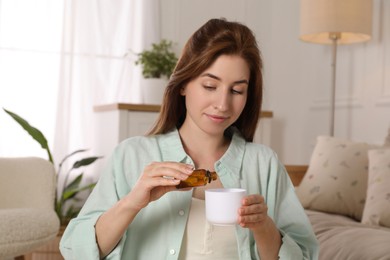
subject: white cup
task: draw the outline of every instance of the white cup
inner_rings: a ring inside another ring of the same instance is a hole
[[[242,200],[246,194],[246,190],[238,188],[224,188],[220,189],[209,189],[205,191],[205,204],[206,218],[211,224],[218,225],[233,225],[237,224],[238,216],[238,210],[242,204]]]

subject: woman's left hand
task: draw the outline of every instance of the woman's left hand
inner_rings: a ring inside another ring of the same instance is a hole
[[[247,196],[242,199],[242,206],[238,210],[238,224],[245,228],[248,228],[252,231],[257,247],[261,259],[278,259],[278,253],[282,244],[281,235],[275,224],[271,218],[267,215],[268,208],[266,204],[263,196],[258,194],[253,194]]]
[[[242,202],[242,206],[238,210],[239,217],[238,218],[238,224],[243,227],[248,228],[252,230],[257,229],[261,229],[266,223],[268,219],[268,213],[267,215],[268,208],[266,204],[262,195],[256,194],[252,194],[254,195],[249,195],[243,198]]]

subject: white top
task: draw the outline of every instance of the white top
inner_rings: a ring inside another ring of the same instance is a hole
[[[239,259],[235,228],[235,226],[218,226],[212,225],[205,219],[205,201],[197,198],[192,198],[191,207],[180,253],[179,259],[194,260],[207,260],[205,259],[214,260],[222,259],[225,260],[233,259],[235,260]]]

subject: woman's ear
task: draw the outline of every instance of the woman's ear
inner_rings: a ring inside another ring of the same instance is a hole
[[[181,96],[185,96],[186,94],[186,90],[185,92],[186,88],[187,87],[182,87],[181,86],[180,91]]]

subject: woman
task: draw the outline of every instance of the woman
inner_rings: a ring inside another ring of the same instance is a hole
[[[77,218],[73,219],[65,231],[60,247],[66,259],[164,259],[287,259],[316,259],[318,252],[317,242],[307,218],[295,194],[294,189],[282,165],[273,151],[262,145],[252,143],[262,103],[262,64],[255,37],[249,28],[239,23],[213,18],[195,32],[187,42],[167,87],[159,118],[148,136],[130,138],[119,145],[112,156],[110,162]],[[238,213],[237,225],[232,227],[212,227],[204,218],[204,189],[219,187],[241,187],[246,189],[249,195],[244,198]],[[218,172],[218,180],[200,188],[179,190],[175,187],[181,180],[185,180],[195,167]]]

